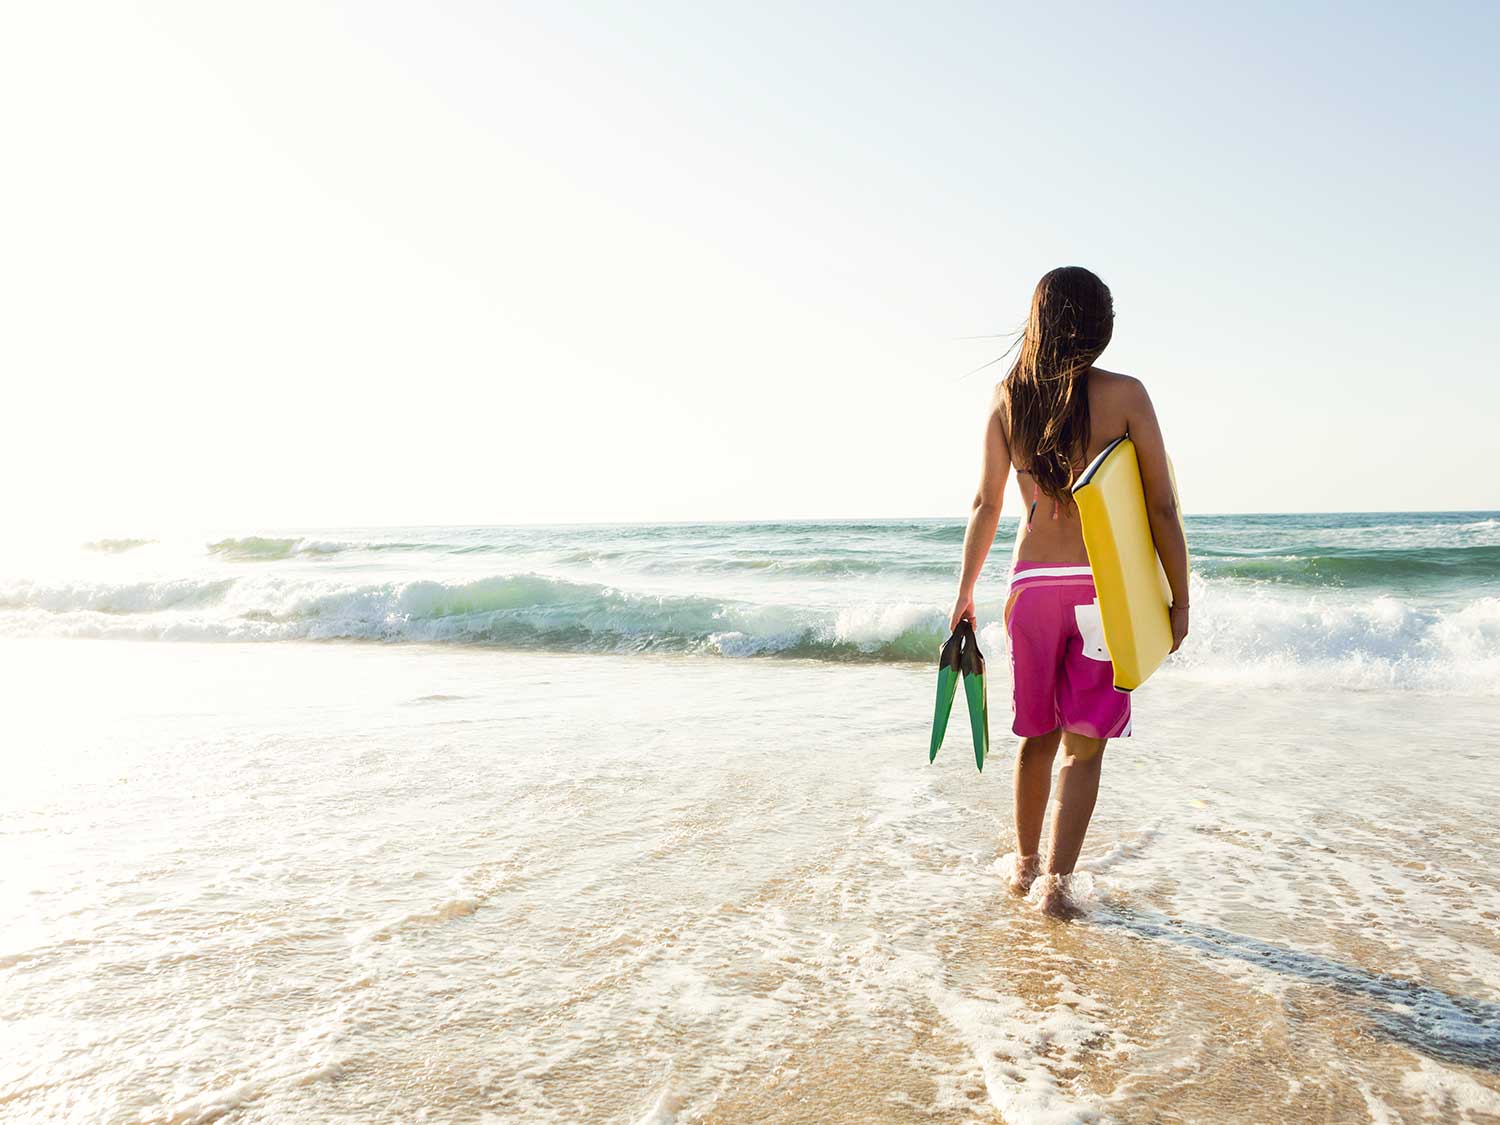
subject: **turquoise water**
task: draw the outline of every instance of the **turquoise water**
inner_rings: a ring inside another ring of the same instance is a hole
[[[241,528],[173,538],[141,536],[62,545],[9,561],[0,577],[0,635],[87,636],[169,640],[437,642],[514,649],[894,662],[927,661],[942,637],[955,582],[964,527],[959,520],[927,520],[284,530]],[[1195,569],[1193,638],[1167,673],[1332,686],[1487,692],[1500,682],[1500,513],[1466,513],[1189,516],[1186,522]],[[1016,522],[1005,520],[981,585],[978,606],[987,646],[1004,647],[995,627]]]

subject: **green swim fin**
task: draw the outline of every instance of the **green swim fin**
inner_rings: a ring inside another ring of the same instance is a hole
[[[973,631],[970,626],[960,662],[971,728],[976,765],[982,771],[989,744],[989,732],[986,685],[984,671],[984,660]]]
[[[929,763],[934,760],[944,738],[953,700],[961,673],[961,655],[963,644],[963,635],[968,623],[964,620],[942,647],[940,654],[936,702],[929,754]]]

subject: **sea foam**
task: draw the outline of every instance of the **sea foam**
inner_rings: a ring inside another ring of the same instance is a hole
[[[260,573],[233,577],[123,582],[21,582],[0,586],[0,634],[165,640],[252,641],[341,640],[458,644],[589,652],[657,652],[739,657],[781,656],[838,661],[927,662],[934,658],[946,632],[946,610],[936,603],[864,601],[840,607],[770,604],[717,596],[649,593],[531,573],[499,575],[458,582],[427,580],[367,582]],[[1446,609],[1419,606],[1391,594],[1362,597],[1310,594],[1293,597],[1196,578],[1191,636],[1183,651],[1168,660],[1168,674],[1265,684],[1289,682],[1347,687],[1495,692],[1500,689],[1500,597],[1484,597]],[[1005,639],[996,607],[980,603],[981,643],[993,663],[1004,663]]]

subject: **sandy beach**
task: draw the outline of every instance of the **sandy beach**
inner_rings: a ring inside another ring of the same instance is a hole
[[[714,1121],[1491,1121],[1500,1113],[1500,900],[1491,814],[1500,792],[1484,761],[1494,701],[1225,691],[1166,678],[1142,688],[1138,736],[1109,749],[1103,800],[1084,855],[1087,919],[1068,926],[1004,894],[1009,804],[1006,750],[981,777],[961,752],[924,761],[930,678],[923,667],[513,652],[428,646],[184,644],[21,640],[0,646],[13,701],[4,732],[12,763],[0,810],[5,852],[0,1118],[7,1120]]]

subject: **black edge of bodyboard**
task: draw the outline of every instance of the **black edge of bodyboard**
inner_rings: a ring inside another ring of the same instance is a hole
[[[1110,442],[1090,463],[1072,486],[1072,492],[1090,484],[1093,475],[1112,451],[1122,442],[1128,439],[1130,435],[1126,434]]]

